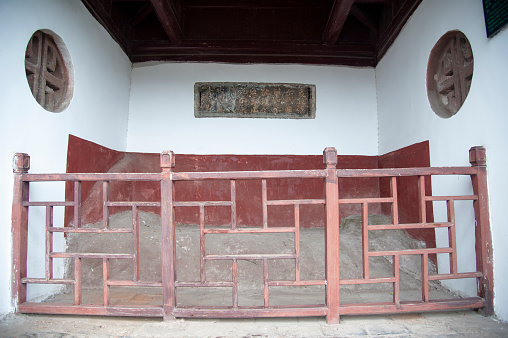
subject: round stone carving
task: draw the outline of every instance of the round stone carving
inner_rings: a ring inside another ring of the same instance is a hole
[[[464,102],[469,92],[471,85],[473,73],[473,55],[470,43],[464,34],[459,31],[452,31],[445,34],[435,45],[430,54],[427,70],[427,93],[430,104],[435,113],[442,118],[448,118],[456,114]]]
[[[27,46],[25,54],[25,68],[27,80],[32,93],[37,102],[45,109],[52,112],[61,112],[69,105],[72,95],[72,91],[73,84],[71,80],[72,76],[70,68],[70,59],[67,51],[63,43],[56,35],[49,34],[39,30],[33,34]]]

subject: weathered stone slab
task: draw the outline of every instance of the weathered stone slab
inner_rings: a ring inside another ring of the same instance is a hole
[[[269,83],[241,83],[213,82],[211,83],[196,83],[194,88],[195,102],[195,117],[265,118],[304,119],[315,119],[316,101],[315,85],[303,84]]]

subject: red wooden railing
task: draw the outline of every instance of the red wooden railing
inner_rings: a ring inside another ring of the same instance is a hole
[[[173,172],[174,156],[172,152],[162,152],[161,157],[162,174],[29,174],[29,155],[17,153],[14,158],[14,171],[15,175],[12,220],[13,242],[13,270],[12,297],[20,313],[36,313],[176,317],[231,317],[326,316],[329,323],[338,323],[339,315],[406,312],[472,308],[482,308],[487,316],[493,313],[492,256],[487,193],[485,148],[475,147],[470,150],[471,167],[377,169],[336,169],[337,153],[333,147],[324,150],[325,169],[318,170],[239,171],[231,172]],[[325,279],[302,280],[300,274],[300,205],[321,204],[326,208],[325,251]],[[239,233],[288,233],[294,235],[294,251],[289,254],[206,254],[205,237],[209,234],[235,234]],[[175,208],[199,207],[200,251],[200,279],[192,282],[175,280],[176,267]],[[343,204],[360,204],[362,208],[362,278],[339,279],[339,210]],[[139,207],[161,207],[161,245],[162,281],[139,280]],[[405,250],[370,251],[368,244],[369,232],[398,229],[431,229],[448,228],[449,247],[443,248],[428,248]],[[54,233],[84,233],[107,234],[130,233],[133,237],[132,254],[54,252],[53,247]],[[454,202],[472,200],[475,215],[476,271],[459,272],[457,266],[456,228]],[[45,276],[36,278],[27,277],[28,246],[27,242],[29,209],[34,206],[45,207],[46,213],[44,233],[46,237],[45,258]],[[236,180],[261,180],[263,221],[260,227],[238,227],[236,216]],[[325,180],[325,190],[323,199],[271,200],[267,198],[267,180],[288,178],[321,179]],[[255,260],[263,263],[263,306],[253,307],[239,306],[237,264],[243,260]],[[225,180],[230,182],[230,200],[218,201],[180,201],[175,198],[175,181]],[[325,303],[314,305],[275,306],[270,305],[270,286],[311,286],[326,286]],[[109,201],[109,184],[116,181],[160,181],[161,202]],[[212,287],[231,289],[232,307],[189,307],[177,306],[176,289]],[[103,182],[103,215],[102,228],[87,228],[81,226],[81,181]],[[339,180],[352,177],[375,177],[389,180],[391,195],[387,197],[351,198],[340,198]],[[340,285],[371,284],[390,283],[393,287],[392,302],[351,304],[340,302]],[[420,218],[418,223],[400,224],[398,216],[397,177],[412,176],[419,178],[419,197],[413,202],[419,204]],[[402,301],[400,295],[400,259],[401,255],[415,255],[421,258],[421,299],[414,301]],[[473,194],[464,196],[426,196],[425,181],[434,175],[466,175],[471,177]],[[434,300],[429,298],[429,281],[454,279],[477,278],[478,297]],[[162,300],[160,305],[111,305],[110,287],[144,287],[162,289]],[[81,259],[102,259],[102,304],[83,304]],[[30,201],[29,196],[30,182],[57,181],[74,182],[74,201]],[[43,284],[72,285],[74,289],[74,303],[36,303],[27,301],[27,284]],[[274,205],[292,206],[294,213],[294,227],[268,227],[268,206]],[[229,227],[213,228],[205,226],[205,208],[215,206],[231,208],[231,223]],[[268,261],[286,259],[295,261],[294,279],[271,281],[268,271]],[[205,265],[207,261],[231,261],[231,281],[207,281]],[[110,207],[131,207],[133,217],[132,228],[111,228],[109,224],[109,211]],[[390,256],[393,262],[393,275],[388,277],[371,277],[369,271],[369,257]],[[369,205],[382,203],[391,205],[391,224],[368,225]],[[110,264],[111,260],[133,260],[133,277],[129,280],[114,280],[110,278]],[[74,279],[53,278],[53,261],[56,257],[74,260]],[[442,253],[450,254],[450,272],[441,274],[429,274],[428,267],[429,256]],[[427,221],[426,205],[435,201],[445,201],[447,205],[447,222]],[[74,208],[74,223],[69,227],[53,225],[53,207]]]

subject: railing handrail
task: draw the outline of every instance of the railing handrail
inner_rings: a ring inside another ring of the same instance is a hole
[[[443,175],[474,175],[478,173],[478,167],[463,166],[465,167],[453,166],[455,167],[425,167],[403,168],[389,168],[367,169],[337,169],[337,176],[345,178],[350,177],[383,177],[406,176],[420,176]]]
[[[171,179],[175,181],[205,180],[226,179],[262,179],[285,178],[323,178],[327,176],[327,169],[299,170],[288,170],[235,171],[177,172],[171,172]],[[464,166],[465,167],[455,166],[453,167],[430,167],[396,168],[354,169],[331,169],[335,170],[339,178],[366,177],[389,177],[445,175],[476,175],[478,172],[478,167]],[[27,182],[60,181],[161,181],[161,173],[43,173],[21,174],[21,181]]]
[[[69,181],[161,181],[161,173],[62,173],[40,174],[29,173],[31,174],[21,174],[20,177],[21,181],[26,182],[36,182]]]

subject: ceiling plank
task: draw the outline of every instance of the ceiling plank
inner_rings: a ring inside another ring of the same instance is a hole
[[[335,0],[329,17],[327,25],[324,32],[324,37],[323,39],[325,44],[335,44],[341,32],[347,17],[353,4],[355,0]]]
[[[172,5],[172,0],[151,0],[152,5],[161,24],[163,28],[171,42],[175,43],[179,43],[182,38],[182,32]]]

